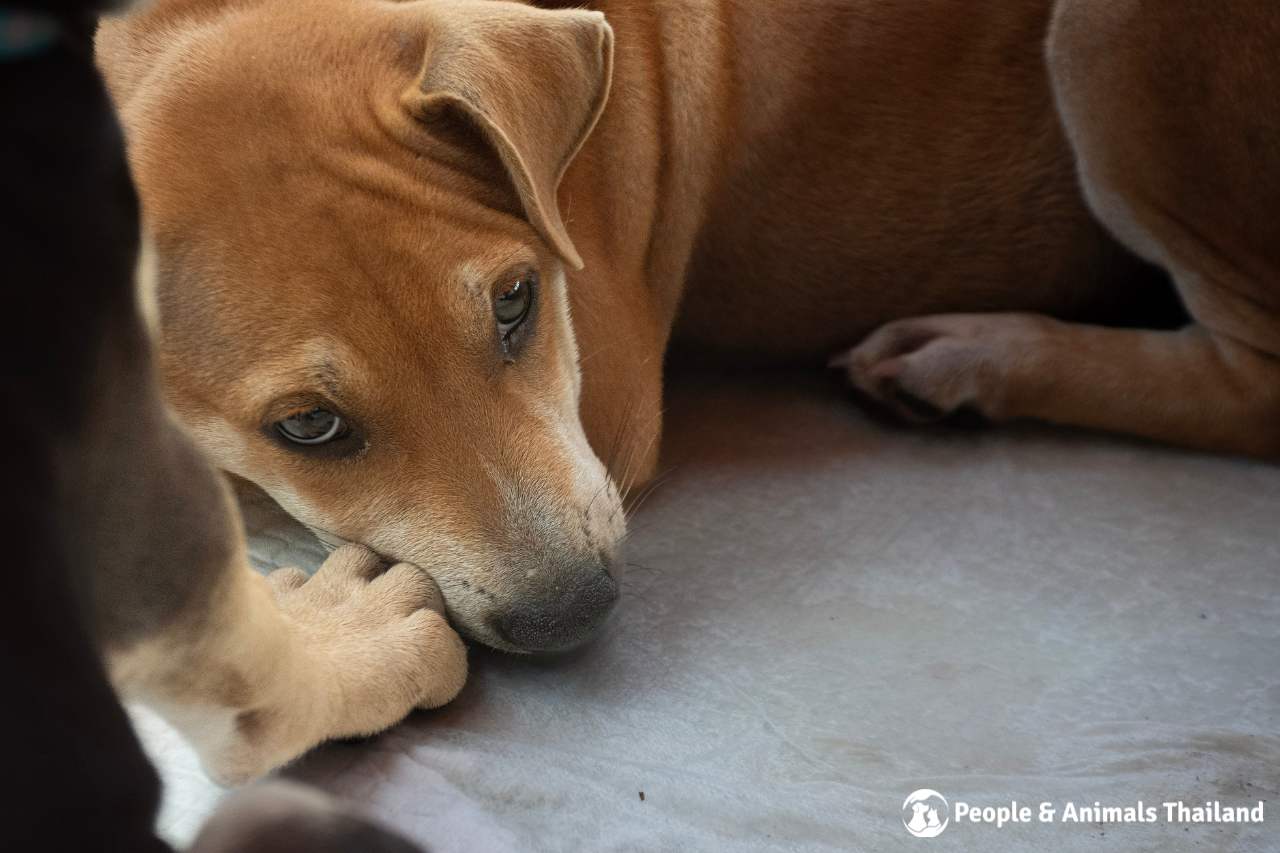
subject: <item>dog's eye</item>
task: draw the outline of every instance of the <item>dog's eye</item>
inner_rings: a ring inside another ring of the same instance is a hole
[[[534,276],[530,273],[514,281],[496,297],[494,304],[494,313],[501,333],[505,339],[527,319],[533,302]]]
[[[303,445],[317,445],[324,444],[342,436],[345,432],[344,420],[334,412],[321,408],[314,408],[293,415],[278,422],[276,428],[281,435],[292,442]]]

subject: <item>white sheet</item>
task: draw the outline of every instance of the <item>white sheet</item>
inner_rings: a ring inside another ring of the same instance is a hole
[[[700,376],[672,392],[665,457],[672,477],[635,519],[622,609],[599,643],[563,659],[537,661],[472,650],[473,680],[457,702],[366,743],[329,745],[288,772],[359,803],[438,851],[565,850],[958,850],[1277,851],[1280,843],[1280,468],[1034,427],[982,433],[892,430],[870,422],[825,384],[786,377],[731,382]],[[954,822],[932,843],[911,838],[901,821],[903,798],[916,788],[935,788],[954,803],[1157,804],[1172,800],[1267,806],[1262,826],[1167,824],[1020,824],[1003,828]],[[173,838],[187,837],[217,794],[183,751],[143,725],[169,785],[162,825]],[[256,509],[255,556],[267,563],[315,562],[321,550],[303,533]]]

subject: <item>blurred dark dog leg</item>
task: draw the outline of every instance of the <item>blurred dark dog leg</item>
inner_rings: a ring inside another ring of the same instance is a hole
[[[0,829],[0,848],[7,850],[118,850],[140,853],[170,849],[152,833],[160,786],[110,685],[100,652],[216,606],[205,598],[214,577],[226,572],[232,519],[220,504],[225,494],[209,472],[203,480],[181,441],[163,424],[133,287],[138,238],[137,205],[123,157],[121,137],[90,56],[91,19],[85,10],[56,17],[0,13],[0,103],[7,121],[0,143],[0,241],[8,274],[4,334],[0,336],[0,397],[6,414],[4,505],[10,586],[0,600],[0,676],[10,691],[0,721],[12,738],[5,767],[12,784]],[[251,789],[218,818],[200,842],[200,850],[408,850],[417,849],[319,799]],[[105,419],[100,414],[132,406],[136,417]],[[122,506],[154,509],[120,519]],[[116,457],[102,449],[137,450]],[[167,565],[164,577],[148,570]]]
[[[191,849],[191,853],[276,853],[280,851],[306,851],[310,853],[415,853],[419,848],[369,823],[318,792],[290,783],[277,782],[249,788],[234,795],[205,826]]]
[[[151,830],[160,787],[110,686],[91,635],[86,567],[65,536],[66,510],[57,485],[59,452],[88,410],[93,357],[107,323],[131,314],[137,208],[122,156],[120,136],[90,59],[88,40],[42,29],[38,18],[26,25],[7,15],[5,53],[0,62],[0,108],[6,119],[0,143],[0,236],[6,272],[4,331],[0,338],[0,393],[7,422],[3,489],[8,588],[0,600],[0,672],[11,693],[0,707],[0,724],[12,737],[5,768],[12,781],[0,830],[0,848],[15,850],[165,850]],[[12,28],[28,28],[25,45]],[[88,21],[73,22],[87,37]]]

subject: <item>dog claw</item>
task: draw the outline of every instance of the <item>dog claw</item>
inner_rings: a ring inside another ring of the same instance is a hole
[[[850,349],[832,356],[827,362],[827,368],[832,369],[847,369],[853,364],[853,354],[854,350]]]
[[[908,420],[925,423],[939,422],[949,416],[948,412],[932,403],[906,391],[900,388],[895,388],[889,393],[895,403],[904,410]]]

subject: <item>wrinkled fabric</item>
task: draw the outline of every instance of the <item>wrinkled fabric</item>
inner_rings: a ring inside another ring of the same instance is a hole
[[[736,850],[1280,851],[1280,467],[1029,425],[992,431],[904,430],[877,423],[850,404],[834,381],[785,375],[738,379],[701,375],[679,382],[670,395],[661,484],[633,517],[622,606],[598,642],[564,657],[532,660],[472,648],[472,680],[457,701],[365,742],[327,745],[286,773],[345,797],[437,851]],[[903,799],[919,787],[976,805],[1189,803],[1267,804],[1262,826],[1156,824],[953,824],[932,842],[910,838],[902,823]],[[172,838],[187,838],[219,796],[172,733],[143,715],[143,733],[169,784],[162,828]],[[249,501],[254,555],[263,566],[319,562],[324,550],[269,505]]]

